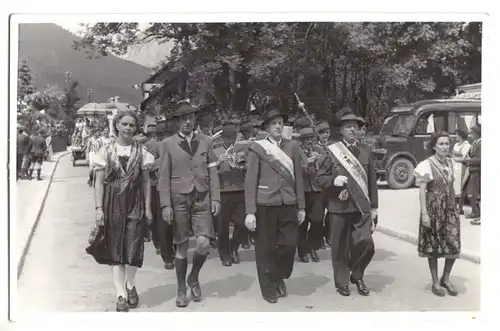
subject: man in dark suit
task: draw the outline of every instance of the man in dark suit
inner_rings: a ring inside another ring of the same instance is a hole
[[[23,128],[19,128],[18,130],[17,141],[17,162],[16,166],[17,170],[17,178],[24,178],[26,175],[27,169],[23,169],[23,159],[27,153],[28,148],[30,144],[30,139],[25,133]]]
[[[34,135],[31,139],[30,145],[28,148],[30,152],[31,164],[28,177],[31,181],[33,172],[35,169],[37,172],[37,180],[42,181],[41,174],[41,169],[43,162],[45,153],[47,149],[46,140],[44,137],[45,131],[42,129],[38,129],[40,130],[35,131]]]
[[[189,245],[189,239],[193,233],[196,238],[196,248],[193,257],[193,265],[187,280],[193,301],[200,302],[202,294],[198,279],[200,271],[207,257],[211,239],[214,238],[213,216],[217,215],[220,210],[220,196],[219,179],[216,164],[216,159],[210,138],[202,134],[194,133],[197,109],[188,104],[184,103],[172,114],[172,119],[177,121],[179,130],[176,134],[164,140],[160,147],[159,187],[160,201],[164,220],[168,223],[173,225],[174,235],[174,242],[177,246],[175,264],[178,286],[176,305],[180,307],[186,307],[188,303],[186,282],[187,264],[187,256]]]
[[[293,270],[294,258],[297,246],[298,228],[305,218],[305,203],[300,151],[299,144],[292,140],[282,138],[282,132],[287,116],[276,109],[272,109],[264,114],[262,126],[268,133],[268,138],[252,142],[249,148],[245,184],[245,207],[246,215],[245,224],[250,231],[255,231],[255,250],[258,278],[263,298],[270,303],[277,303],[278,297],[285,297],[287,293],[284,280],[289,278]]]
[[[362,118],[355,116],[350,110],[346,109],[341,119],[341,133],[343,138],[341,141],[327,146],[330,153],[326,155],[319,161],[318,182],[323,189],[328,191],[328,209],[330,222],[331,244],[331,254],[334,273],[335,285],[339,294],[346,296],[350,296],[349,281],[357,286],[358,292],[362,295],[369,295],[369,290],[363,281],[364,271],[369,264],[374,254],[374,244],[372,236],[373,222],[377,214],[378,202],[378,195],[373,156],[370,147],[361,143],[357,140],[359,128],[364,122]]]
[[[303,177],[306,205],[306,219],[299,228],[298,247],[298,253],[300,261],[305,263],[309,262],[308,253],[314,263],[320,261],[317,251],[321,247],[322,241],[322,237],[324,209],[324,202],[322,190],[317,181],[316,175],[317,171],[316,162],[320,156],[324,153],[316,143],[316,135],[312,127],[307,127],[300,130],[300,136]]]
[[[236,157],[235,145],[238,129],[234,123],[225,123],[222,127],[223,144],[215,149],[215,153],[218,158],[217,163],[220,183],[222,208],[220,213],[217,218],[218,240],[218,248],[221,261],[224,266],[229,266],[240,263],[240,259],[238,251],[240,244],[248,240],[248,233],[244,223],[245,217],[244,185],[245,175],[245,171],[243,167],[239,168],[236,164],[231,165],[227,151],[233,145],[233,157]],[[230,223],[233,223],[234,227],[233,235],[231,240],[229,240],[229,233]]]

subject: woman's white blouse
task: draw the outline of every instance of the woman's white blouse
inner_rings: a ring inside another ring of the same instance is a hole
[[[93,155],[92,162],[92,166],[98,168],[105,168],[107,165],[108,154],[112,149],[111,145],[110,148],[101,148],[98,152]],[[142,169],[149,169],[154,163],[154,156],[142,145]],[[123,156],[130,157],[132,149],[132,145],[127,146],[123,146],[118,144],[114,144],[115,149],[118,156]]]

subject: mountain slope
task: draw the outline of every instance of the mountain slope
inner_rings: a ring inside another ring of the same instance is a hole
[[[71,49],[73,41],[78,39],[78,37],[54,24],[44,23],[40,24],[21,24],[19,28],[19,60],[26,60],[35,77],[35,84],[38,89],[43,89],[47,84],[63,86],[65,79],[65,72],[72,71],[72,78],[80,82],[79,94],[82,99],[87,101],[87,89],[92,89],[92,99],[99,102],[106,101],[111,97],[119,96],[121,102],[131,103],[135,105],[139,104],[142,100],[141,92],[131,87],[135,84],[139,84],[151,74],[151,69],[117,57],[111,56],[94,59],[87,59],[85,53]]]

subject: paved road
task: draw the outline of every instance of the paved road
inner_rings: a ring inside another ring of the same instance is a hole
[[[366,282],[372,290],[371,297],[360,297],[353,289],[353,296],[346,298],[337,295],[333,286],[329,250],[320,251],[321,262],[305,264],[297,262],[292,277],[288,282],[289,297],[282,299],[274,306],[261,299],[257,278],[253,250],[242,251],[242,264],[228,268],[221,265],[216,253],[212,252],[202,272],[200,279],[205,299],[200,303],[192,303],[184,311],[393,311],[480,310],[480,266],[463,260],[457,262],[452,279],[461,294],[457,297],[438,298],[430,293],[430,277],[427,267],[427,261],[418,257],[414,246],[377,232],[375,240],[377,250],[374,260],[367,271]],[[115,294],[109,267],[97,265],[84,251],[87,245],[88,233],[93,223],[94,212],[92,190],[86,185],[87,167],[72,168],[69,157],[63,157],[56,172],[39,226],[35,235],[18,284],[19,312],[94,312],[113,311],[115,306]],[[137,283],[141,304],[137,311],[160,312],[180,310],[175,307],[176,284],[174,271],[166,271],[160,258],[150,243],[146,245],[145,264],[138,274]],[[395,205],[383,200],[380,205]]]

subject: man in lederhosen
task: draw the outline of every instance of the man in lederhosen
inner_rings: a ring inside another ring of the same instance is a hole
[[[197,109],[188,104],[184,103],[171,115],[178,125],[178,133],[162,141],[160,148],[159,188],[163,219],[168,223],[173,225],[174,239],[177,248],[175,258],[175,264],[178,286],[176,304],[179,308],[188,306],[186,281],[187,267],[187,254],[191,235],[196,236],[196,244],[191,271],[187,279],[193,301],[197,302],[201,301],[202,295],[201,288],[199,284],[199,273],[206,260],[210,246],[210,241],[214,236],[213,217],[220,212],[220,194],[218,173],[215,165],[216,159],[210,138],[202,134],[194,133]]]
[[[221,203],[223,207],[217,218],[218,240],[218,248],[221,261],[224,266],[229,266],[240,263],[240,259],[238,251],[241,244],[248,240],[248,234],[245,225],[245,202],[244,191],[245,169],[231,166],[228,157],[227,151],[232,145],[234,146],[238,132],[237,124],[231,123],[225,123],[222,128],[223,145],[216,148],[215,153],[218,158],[217,165],[219,176],[221,195]],[[230,241],[229,236],[230,223],[233,223],[234,227],[233,235]],[[233,149],[233,152],[240,152],[237,150]]]
[[[320,185],[324,190],[328,190],[328,206],[331,236],[331,253],[335,285],[339,294],[346,296],[350,296],[349,281],[357,286],[360,295],[369,295],[369,290],[363,280],[364,273],[374,254],[374,244],[372,236],[373,220],[377,216],[378,198],[376,176],[371,148],[361,143],[357,140],[359,128],[365,121],[347,109],[341,119],[341,128],[342,140],[328,146],[329,153],[320,159],[317,178]]]
[[[331,131],[329,123],[325,121],[319,123],[317,127],[317,131],[319,136],[319,146],[324,152],[322,153],[323,155],[328,154],[327,146],[331,143],[330,137],[331,135]],[[326,207],[328,203],[328,199],[327,194],[323,193],[323,197],[325,209],[325,212],[323,224],[323,233],[324,241],[322,240],[322,246],[324,249],[324,242],[329,246],[331,246],[330,233],[329,223],[329,219]]]
[[[28,148],[30,155],[31,165],[28,174],[28,179],[31,180],[33,176],[33,171],[36,170],[37,172],[37,180],[42,181],[41,174],[41,170],[45,153],[47,149],[46,141],[44,137],[45,131],[42,127],[41,129],[36,130],[33,136],[30,141]]]
[[[299,225],[305,220],[305,202],[301,164],[300,147],[298,143],[292,140],[282,138],[282,131],[287,115],[274,108],[264,114],[262,125],[268,134],[267,138],[252,142],[249,149],[245,182],[245,205],[246,215],[245,224],[250,231],[255,231],[255,250],[258,278],[263,298],[270,303],[277,303],[278,296],[284,298],[287,294],[284,280],[291,276],[297,244]]]
[[[321,248],[323,233],[323,227],[324,205],[322,190],[317,181],[316,175],[317,171],[317,160],[324,153],[316,143],[316,135],[312,127],[307,127],[300,130],[300,136],[303,177],[306,205],[306,220],[299,226],[298,251],[299,260],[305,263],[309,262],[308,253],[314,263],[320,261],[317,250]]]

